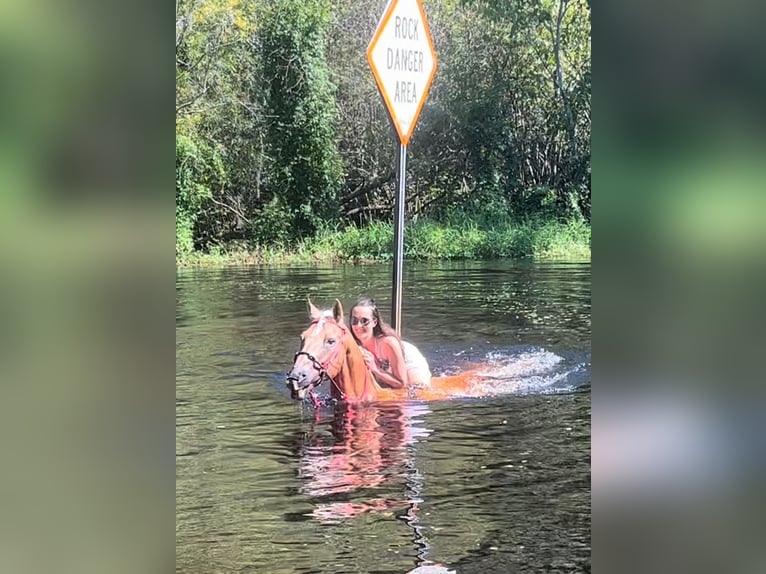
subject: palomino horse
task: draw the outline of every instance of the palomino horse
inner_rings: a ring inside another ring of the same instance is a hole
[[[300,400],[310,397],[315,405],[319,405],[313,390],[325,381],[330,383],[331,398],[350,403],[414,399],[423,400],[434,400],[447,398],[451,396],[480,396],[484,393],[474,385],[483,379],[476,369],[456,375],[432,378],[431,385],[427,387],[393,389],[381,387],[367,367],[360,349],[344,320],[343,307],[337,298],[332,311],[321,311],[308,300],[308,308],[311,322],[301,335],[301,347],[295,355],[293,366],[285,378],[293,399]]]
[[[348,402],[366,402],[376,400],[381,389],[368,369],[360,349],[349,330],[344,323],[343,306],[337,298],[332,311],[321,311],[308,300],[308,306],[311,323],[301,335],[301,347],[295,355],[293,366],[287,376],[287,385],[294,399],[302,400],[309,395],[316,404],[313,389],[326,380],[330,382],[330,393],[333,398]]]

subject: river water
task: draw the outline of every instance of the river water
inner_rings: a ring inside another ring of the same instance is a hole
[[[386,318],[390,317],[391,265],[258,266],[177,270],[176,505],[177,572],[192,573],[382,573],[431,572],[435,573],[590,572],[590,468],[591,286],[590,263],[496,262],[406,263],[403,278],[403,337],[417,345],[428,359],[435,375],[459,372],[463,366],[481,364],[492,377],[485,397],[353,407],[327,406],[317,410],[291,401],[283,381],[308,320],[305,298],[326,309],[339,297],[347,311],[359,295],[375,297]]]

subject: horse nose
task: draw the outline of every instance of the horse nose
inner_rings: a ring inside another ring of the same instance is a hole
[[[302,400],[304,395],[303,395],[305,384],[304,384],[308,376],[307,370],[302,368],[295,367],[289,371],[286,377],[286,384],[293,400]]]
[[[299,383],[304,383],[308,376],[308,370],[302,367],[295,367],[288,373],[287,377],[288,381],[296,381]]]

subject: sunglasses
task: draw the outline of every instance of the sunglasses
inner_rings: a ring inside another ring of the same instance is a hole
[[[371,321],[371,319],[367,318],[352,318],[351,321],[352,326],[361,325],[362,327],[366,327]]]

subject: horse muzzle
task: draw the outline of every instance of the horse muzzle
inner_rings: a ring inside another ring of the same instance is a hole
[[[291,394],[291,399],[301,401],[305,399],[311,390],[322,382],[321,376],[313,380],[309,380],[307,373],[298,369],[293,369],[287,374],[286,381],[286,385]]]

